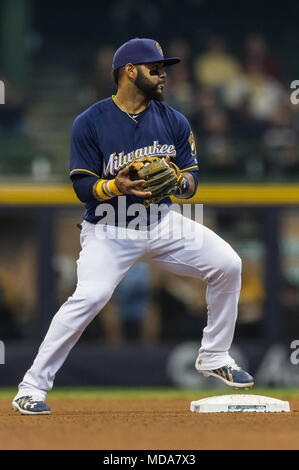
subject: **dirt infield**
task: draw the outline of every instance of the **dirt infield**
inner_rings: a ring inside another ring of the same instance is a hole
[[[0,400],[0,449],[103,449],[107,450],[142,449],[148,450],[203,449],[299,449],[299,399],[289,399],[292,413],[238,413],[198,414],[189,412],[190,400],[186,399],[88,399],[49,399],[48,403],[52,410],[52,414],[47,416],[22,416],[11,409],[11,402],[7,400]]]

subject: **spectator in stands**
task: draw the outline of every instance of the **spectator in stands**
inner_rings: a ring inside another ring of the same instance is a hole
[[[257,33],[250,33],[247,37],[245,41],[245,49],[244,56],[242,62],[244,69],[246,73],[250,70],[252,64],[257,66],[262,70],[263,74],[269,77],[273,77],[274,79],[281,80],[281,74],[278,63],[277,59],[270,55],[268,49],[265,39],[261,34]]]
[[[269,126],[268,120],[260,119],[255,119],[252,114],[250,108],[249,96],[245,96],[243,100],[241,100],[238,107],[228,110],[232,127],[232,132],[236,140],[250,142],[256,144],[258,140],[262,139],[265,132]]]
[[[207,51],[195,59],[194,66],[194,70],[195,78],[198,84],[214,88],[220,96],[224,86],[230,83],[237,78],[241,72],[241,66],[238,60],[231,55],[227,50],[227,46],[224,38],[218,36],[214,36],[209,39]]]
[[[202,160],[205,160],[205,165],[207,165],[208,171],[215,176],[231,176],[239,171],[237,157],[237,150],[234,145],[232,140],[230,124],[227,116],[223,110],[217,110],[207,115],[203,124],[204,126],[205,138],[203,146],[203,152],[204,154]]]
[[[191,78],[190,73],[190,69],[182,62],[171,70],[167,71],[168,75],[167,76],[168,87],[166,96],[167,104],[173,107],[188,117],[194,112],[194,89]]]
[[[266,120],[270,119],[274,110],[282,103],[286,101],[287,97],[286,91],[278,81],[264,74],[262,66],[257,63],[250,63],[247,68],[247,73],[239,76],[226,85],[223,96],[224,104],[231,109],[235,109],[242,105],[245,99],[248,101],[249,112],[254,119],[261,120]]]
[[[191,62],[192,56],[190,43],[188,43],[185,39],[181,38],[175,38],[170,41],[170,42],[167,49],[169,57],[175,57],[177,56],[182,58],[184,64],[188,67],[192,65]]]
[[[203,124],[207,115],[211,114],[211,112],[216,110],[219,108],[219,104],[214,93],[212,88],[208,87],[201,87],[194,91],[193,106],[193,111],[189,116],[189,120],[194,133],[199,139],[203,139],[205,135],[204,133],[205,129]]]
[[[290,109],[286,106],[282,106],[274,109],[271,118],[271,124],[269,129],[265,132],[264,137],[265,157],[268,171],[273,175],[287,175],[291,176],[297,173],[298,176],[299,166],[298,139],[295,131],[292,127]]]

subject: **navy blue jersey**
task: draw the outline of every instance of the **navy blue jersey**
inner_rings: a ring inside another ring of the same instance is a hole
[[[196,184],[198,180],[198,167],[195,142],[189,123],[182,114],[170,107],[160,102],[152,100],[147,108],[136,116],[137,123],[116,106],[112,98],[107,98],[93,105],[77,117],[73,124],[71,140],[70,176],[81,174],[90,175],[105,179],[114,179],[118,171],[133,161],[146,156],[170,156],[172,161],[183,171],[187,171],[193,174]],[[101,204],[109,204],[113,206],[117,215],[118,199],[125,196],[118,196],[105,201],[89,200],[85,205],[84,219],[92,223],[96,223],[101,219],[96,214],[97,207]],[[143,199],[132,195],[125,195],[127,207],[134,203],[142,203]],[[171,204],[170,197],[162,199],[159,203]]]

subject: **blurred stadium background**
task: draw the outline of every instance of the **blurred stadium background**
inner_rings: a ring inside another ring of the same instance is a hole
[[[240,3],[187,0],[183,2],[122,0],[76,1],[0,0],[0,79],[5,83],[5,103],[0,106],[0,338],[5,344],[6,364],[1,366],[0,386],[15,386],[30,365],[54,313],[74,290],[76,281],[76,261],[79,250],[79,232],[75,225],[82,220],[83,207],[75,197],[68,175],[70,130],[75,116],[93,103],[115,92],[110,76],[112,57],[117,47],[132,37],[149,37],[159,40],[166,55],[182,56],[183,62],[169,71],[166,102],[185,114],[189,119],[196,137],[199,157],[200,180],[195,202],[204,203],[204,223],[232,245],[243,259],[243,285],[232,355],[255,376],[258,385],[290,387],[299,385],[299,367],[290,362],[291,342],[299,337],[299,106],[291,103],[291,82],[299,78],[298,48],[299,44],[298,16],[299,5],[292,1],[269,5],[246,1]],[[183,278],[157,271],[144,264],[138,264],[125,278],[104,310],[87,329],[57,376],[56,385],[153,386],[209,387],[216,384],[196,375],[193,366],[206,318],[205,285],[188,278]]]

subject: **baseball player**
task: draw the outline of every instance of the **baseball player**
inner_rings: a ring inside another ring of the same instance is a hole
[[[164,57],[161,47],[155,40],[135,38],[122,45],[115,53],[112,66],[113,77],[117,87],[116,95],[96,103],[77,117],[73,125],[71,139],[70,177],[78,198],[85,203],[85,211],[80,234],[81,250],[77,264],[77,284],[75,292],[62,306],[54,317],[32,365],[25,375],[12,402],[14,409],[24,414],[50,414],[50,409],[45,402],[47,393],[52,388],[55,375],[87,326],[106,304],[120,281],[136,262],[144,261],[181,275],[195,277],[207,283],[206,295],[208,318],[195,366],[197,371],[205,376],[212,376],[235,388],[247,388],[253,386],[253,377],[238,367],[229,352],[234,333],[241,282],[241,260],[232,247],[211,230],[173,210],[170,195],[185,199],[192,197],[198,184],[198,166],[194,138],[188,121],[182,114],[163,103],[166,76],[165,67],[178,63],[182,59]],[[143,214],[136,225],[136,208],[144,208]],[[152,206],[157,206],[158,217],[152,217]],[[131,171],[134,165],[135,177]]]

